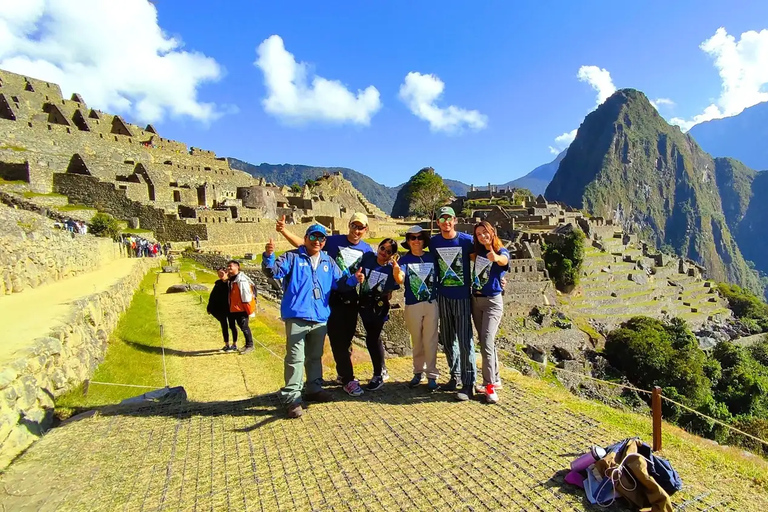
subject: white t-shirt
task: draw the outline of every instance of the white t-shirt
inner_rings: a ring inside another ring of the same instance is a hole
[[[316,270],[319,263],[320,257],[320,252],[319,252],[314,255],[310,256],[311,263],[313,270]]]

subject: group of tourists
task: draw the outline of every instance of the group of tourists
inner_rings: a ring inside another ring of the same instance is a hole
[[[58,221],[54,222],[54,227],[68,231],[74,234],[83,234],[83,235],[88,233],[88,225],[84,221],[67,218],[62,221]]]
[[[356,213],[349,219],[349,233],[329,236],[325,227],[319,224],[310,225],[302,238],[286,230],[284,218],[277,222],[276,229],[295,249],[276,258],[274,241],[270,240],[263,253],[262,268],[269,278],[281,279],[284,293],[281,305],[281,315],[286,327],[285,385],[279,393],[291,419],[303,415],[302,400],[328,402],[333,396],[322,388],[322,358],[325,335],[329,338],[337,370],[337,381],[351,397],[380,389],[388,378],[381,332],[387,320],[393,292],[404,286],[405,301],[404,318],[412,340],[414,376],[409,385],[417,388],[426,377],[428,390],[456,391],[457,400],[471,400],[475,393],[484,393],[487,403],[499,402],[497,390],[501,387],[495,341],[503,310],[502,294],[504,273],[508,269],[509,255],[492,225],[484,221],[475,225],[472,235],[455,231],[456,214],[450,206],[437,211],[439,233],[431,237],[419,226],[410,227],[401,245],[407,252],[399,258],[398,243],[390,237],[381,241],[376,250],[363,240],[369,226],[367,215]],[[373,376],[363,389],[355,375],[351,357],[358,314],[366,330],[366,343],[373,365]],[[482,360],[482,385],[477,386],[473,330],[470,318],[474,321],[480,340]],[[446,382],[438,386],[439,373],[437,362],[438,340],[444,347],[450,373]]]
[[[170,244],[160,244],[156,242],[153,242],[138,236],[132,235],[124,236],[122,238],[122,242],[129,256],[134,257],[149,257],[168,256],[170,248]]]

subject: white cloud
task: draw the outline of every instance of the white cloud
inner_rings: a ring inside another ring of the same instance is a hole
[[[676,103],[672,100],[668,98],[658,98],[654,100],[649,100],[652,105],[653,105],[658,111],[661,106],[674,107]]]
[[[586,82],[597,92],[596,103],[597,107],[601,104],[616,91],[616,90],[609,72],[596,66],[581,66],[577,74],[579,81]]]
[[[268,96],[262,101],[265,111],[289,123],[299,124],[312,121],[321,121],[337,123],[351,123],[369,126],[371,118],[381,107],[379,90],[370,85],[363,91],[358,90],[356,95],[349,91],[341,82],[313,76],[310,85],[308,81],[308,65],[303,62],[297,62],[293,54],[286,50],[282,38],[277,35],[272,35],[261,43],[257,49],[258,58],[254,64],[263,71]]]
[[[564,133],[561,135],[555,138],[555,146],[549,146],[549,149],[552,154],[557,155],[561,152],[571,144],[575,138],[578,129],[574,129],[569,132]]]
[[[198,101],[197,90],[203,83],[220,79],[224,72],[215,60],[198,52],[182,50],[182,42],[166,35],[158,24],[157,12],[153,4],[145,0],[103,1],[99,0],[0,0],[0,68],[60,84],[65,95],[79,92],[88,104],[104,110],[131,115],[144,122],[158,122],[167,115],[191,117],[203,121],[210,121],[221,115],[218,105]]]
[[[578,80],[587,83],[597,92],[596,99],[596,107],[601,104],[616,91],[616,89],[609,72],[605,69],[594,66],[581,66],[577,73]],[[554,145],[549,147],[549,150],[552,154],[557,155],[569,146],[575,138],[578,129],[574,129],[555,138]]]
[[[487,127],[487,116],[476,110],[468,110],[451,105],[444,108],[438,107],[435,103],[441,96],[445,88],[444,82],[438,77],[432,74],[423,75],[417,72],[409,72],[399,90],[399,97],[409,108],[414,115],[428,122],[432,131],[439,132],[455,133],[459,132],[465,127],[474,130],[480,130]]]
[[[716,102],[705,108],[703,112],[688,120],[680,118],[674,118],[669,122],[679,125],[684,132],[700,122],[736,115],[745,109],[761,102],[768,101],[768,93],[764,90],[768,80],[768,29],[764,29],[759,32],[749,31],[742,33],[738,41],[721,26],[712,37],[701,43],[700,48],[714,59],[714,64],[721,78],[721,93]]]

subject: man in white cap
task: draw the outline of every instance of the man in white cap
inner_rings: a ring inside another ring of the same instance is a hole
[[[359,300],[356,288],[342,283],[330,295],[330,315],[327,322],[327,332],[335,361],[339,380],[347,394],[355,397],[363,394],[363,390],[355,376],[351,359],[352,347],[352,340],[355,334],[359,312]],[[352,215],[348,224],[349,230],[347,234],[332,235],[327,238],[324,249],[342,270],[353,276],[358,270],[363,254],[375,251],[362,239],[368,230],[368,219],[365,214],[357,212]],[[285,216],[277,222],[276,229],[296,248],[304,243],[301,238],[285,229]]]

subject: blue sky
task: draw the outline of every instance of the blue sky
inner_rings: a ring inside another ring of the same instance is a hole
[[[77,89],[90,105],[121,114],[134,123],[152,122],[162,135],[254,163],[268,162],[351,167],[387,185],[398,185],[424,166],[433,166],[442,176],[470,183],[507,182],[554,158],[552,151],[567,146],[568,135],[613,87],[639,88],[657,103],[661,114],[687,128],[697,120],[732,115],[766,97],[768,58],[768,2],[662,1],[630,2],[404,2],[292,2],[156,0],[153,5],[141,0],[31,0],[0,15],[0,63],[0,67],[61,83],[66,95]],[[308,80],[303,88],[295,70],[303,70]],[[312,88],[315,76],[325,78],[321,88]],[[700,46],[710,40],[708,51]]]

